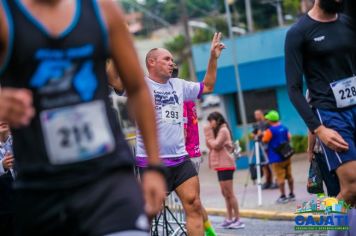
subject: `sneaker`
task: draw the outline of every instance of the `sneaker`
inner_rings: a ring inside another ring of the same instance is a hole
[[[229,229],[238,229],[245,228],[245,224],[242,222],[238,220],[236,220],[236,221],[228,226]]]
[[[267,183],[267,182],[262,185],[262,190],[263,190],[267,189],[271,187],[271,183]]]
[[[225,228],[229,228],[227,227],[236,221],[225,219],[223,223],[222,222],[221,227]]]
[[[296,194],[290,193],[288,197],[288,200],[291,201],[295,201],[296,200],[295,195]]]
[[[280,204],[284,204],[288,202],[288,197],[287,199],[285,195],[283,195],[279,197],[276,201],[276,203]]]

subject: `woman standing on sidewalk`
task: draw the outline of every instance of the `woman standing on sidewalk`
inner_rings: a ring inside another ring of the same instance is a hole
[[[245,224],[240,221],[238,203],[233,190],[233,174],[236,168],[234,159],[231,153],[233,150],[233,145],[231,132],[223,116],[218,112],[213,112],[208,117],[209,124],[204,128],[204,132],[206,139],[207,146],[209,150],[209,167],[217,172],[219,182],[222,194],[225,200],[227,213],[227,219],[222,223],[222,227],[234,229],[240,228],[244,228]]]

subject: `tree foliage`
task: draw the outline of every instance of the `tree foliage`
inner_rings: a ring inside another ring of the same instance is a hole
[[[134,6],[138,4],[145,9],[155,15],[160,17],[171,24],[176,24],[181,19],[181,7],[180,0],[145,0],[143,4],[137,3],[137,0],[121,0],[126,10],[134,8]],[[216,16],[224,16],[225,12],[224,4],[224,0],[185,0],[188,14],[191,19],[204,19],[210,26],[214,27],[214,24],[219,23],[219,18]],[[278,25],[277,20],[277,10],[272,0],[251,0],[253,18],[255,29],[258,30],[274,27]],[[245,0],[235,0],[233,4],[229,6],[232,13],[234,26],[246,27]],[[283,12],[284,15],[288,14],[294,17],[298,15],[300,8],[300,0],[282,0]],[[153,19],[146,15],[144,21],[145,26],[152,30],[162,27],[164,26],[157,22],[153,24]],[[201,32],[196,32],[201,35],[205,35],[207,33]],[[215,20],[207,20],[212,17]]]
[[[228,37],[228,30],[226,20],[224,2],[223,0],[185,0],[186,5],[189,18],[204,22],[209,26],[207,29],[193,28],[192,43],[198,43],[209,42],[214,32],[217,31],[222,32],[224,37]],[[131,0],[121,0],[123,6],[126,11],[131,11],[139,5],[139,8],[144,9],[148,12],[157,16],[172,25],[178,23],[181,19],[181,0],[147,0],[143,1]],[[260,30],[278,26],[277,17],[277,11],[275,5],[266,2],[266,0],[251,0],[254,25],[255,30]],[[166,43],[164,46],[172,52],[180,65],[180,76],[185,77],[189,77],[189,70],[186,62],[187,54],[185,39],[183,35],[179,35]],[[230,9],[233,19],[233,25],[246,29],[246,25],[245,0],[236,0],[230,5]],[[282,0],[283,6],[283,13],[295,16],[299,13],[300,4],[300,0]],[[143,22],[146,34],[164,26],[162,23],[155,22],[156,20],[145,13]]]
[[[189,78],[189,69],[187,61],[187,58],[188,54],[186,54],[186,44],[184,35],[178,35],[171,40],[165,43],[164,47],[174,54],[175,62],[179,67],[179,77],[182,78]]]
[[[283,3],[284,10],[286,14],[294,15],[295,16],[299,13],[300,9],[300,0],[284,0]]]
[[[226,19],[225,17],[218,16],[216,17],[208,17],[203,19],[203,21],[209,25],[210,29],[195,29],[192,38],[192,44],[199,43],[209,42],[212,38],[214,32],[221,32],[223,36],[228,37],[228,28],[227,24]]]

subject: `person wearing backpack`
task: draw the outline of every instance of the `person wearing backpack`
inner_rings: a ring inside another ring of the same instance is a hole
[[[270,126],[265,131],[262,138],[262,142],[268,144],[267,150],[270,163],[272,164],[272,168],[274,176],[276,176],[277,181],[281,195],[276,202],[279,203],[286,203],[289,201],[295,201],[295,195],[293,191],[294,187],[293,184],[293,180],[291,168],[291,160],[290,158],[293,154],[293,150],[290,146],[289,143],[291,136],[289,132],[287,127],[286,127],[280,123],[279,113],[274,110],[270,110],[265,116]],[[285,191],[285,180],[287,180],[290,192],[287,198],[286,196]]]

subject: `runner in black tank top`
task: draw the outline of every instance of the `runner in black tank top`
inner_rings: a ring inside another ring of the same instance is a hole
[[[129,167],[133,166],[133,160],[123,135],[118,126],[114,121],[114,117],[109,105],[105,66],[108,50],[108,44],[106,34],[103,30],[98,19],[92,1],[77,1],[77,7],[74,19],[69,28],[59,36],[55,37],[50,35],[22,4],[21,1],[9,1],[9,11],[11,12],[13,25],[10,29],[10,33],[13,37],[11,54],[1,82],[2,86],[15,87],[28,87],[33,91],[36,115],[28,127],[13,130],[13,136],[16,141],[14,147],[18,166],[19,178],[18,185],[25,187],[57,188],[80,184],[121,166]],[[62,116],[62,112],[72,112],[76,109],[84,109],[80,106],[87,106],[92,111],[77,111],[78,115],[85,115],[84,120],[69,116],[65,113],[63,117],[57,117],[65,121],[53,130],[46,126],[53,126],[54,122],[61,122],[54,116]],[[96,140],[96,135],[98,122],[102,124],[100,132],[108,132],[102,138],[107,141]],[[68,156],[80,156],[81,152],[85,152],[80,159],[68,159]],[[91,149],[97,143],[97,149]]]
[[[35,115],[28,126],[13,129],[15,158],[17,163],[18,177],[15,185],[18,190],[19,196],[17,203],[18,211],[19,234],[54,235],[98,235],[127,230],[147,230],[147,221],[143,214],[143,205],[140,191],[136,183],[131,169],[133,161],[129,148],[109,106],[107,81],[104,63],[110,50],[114,46],[109,37],[97,0],[82,0],[68,1],[75,10],[71,23],[63,32],[55,37],[33,14],[25,3],[36,5],[46,5],[50,8],[62,1],[54,1],[48,3],[32,0],[2,0],[2,8],[7,24],[7,48],[1,69],[1,85],[5,87],[26,88],[32,90]],[[153,122],[153,111],[148,98],[147,89],[144,85],[141,97],[131,88],[131,92],[141,104],[148,107],[148,120],[153,123],[145,126],[154,136],[148,145],[152,147],[156,140]],[[162,177],[158,172],[154,171],[148,174],[158,182],[148,187],[157,192],[158,196],[154,201],[159,202],[164,196]],[[124,55],[117,52],[117,46],[113,56],[125,77],[128,73],[117,60]],[[151,151],[152,156],[151,163],[156,165],[160,162],[155,147]],[[118,8],[109,1],[99,1],[107,9]],[[138,78],[144,78],[137,67],[138,74]],[[123,43],[128,38],[125,31]],[[141,90],[144,82],[134,86],[139,85]],[[142,104],[142,100],[147,100],[146,104]],[[129,54],[134,51],[128,48]],[[133,62],[137,63],[135,56]]]

